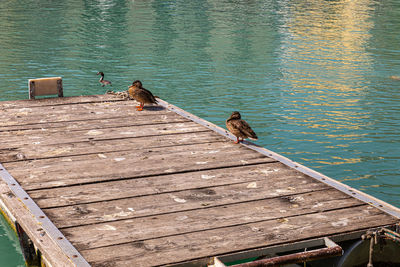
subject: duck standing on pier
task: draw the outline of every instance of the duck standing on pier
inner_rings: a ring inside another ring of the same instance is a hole
[[[232,113],[232,114],[226,121],[226,125],[227,129],[238,139],[234,142],[237,144],[245,138],[249,138],[255,140],[259,139],[258,138],[254,131],[251,128],[247,122],[241,119],[241,116],[239,112],[236,111]],[[242,140],[239,139],[242,138]]]
[[[105,85],[109,85],[112,86],[112,85],[111,81],[105,80],[104,79],[104,73],[102,72],[98,72],[97,75],[101,75],[101,77],[99,81],[102,85],[103,88]]]
[[[138,111],[142,111],[145,103],[148,104],[157,103],[157,101],[152,93],[148,90],[144,88],[143,87],[141,81],[137,80],[132,83],[132,86],[129,87],[128,93],[129,91],[129,97],[133,99],[134,99],[140,103],[140,105],[136,107]]]

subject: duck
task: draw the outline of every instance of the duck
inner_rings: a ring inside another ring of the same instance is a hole
[[[131,99],[134,99],[140,103],[140,105],[136,107],[138,111],[142,111],[144,106],[144,104],[156,104],[158,103],[153,94],[142,86],[142,82],[138,80],[135,80],[129,88],[128,92]]]
[[[249,138],[253,140],[257,140],[258,138],[255,132],[254,132],[246,121],[241,119],[241,115],[238,111],[234,111],[231,115],[226,121],[226,126],[229,131],[235,136],[236,136],[236,141],[233,143],[237,144],[245,138]],[[239,139],[241,138],[242,140]]]
[[[105,80],[104,79],[104,73],[102,72],[98,72],[97,75],[101,75],[101,77],[99,81],[102,85],[103,88],[105,85],[109,85],[112,86],[112,85],[111,81]]]

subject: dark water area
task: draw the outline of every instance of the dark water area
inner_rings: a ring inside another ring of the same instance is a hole
[[[102,0],[95,1],[73,0],[62,1],[0,0],[0,100],[28,99],[27,81],[31,78],[62,76],[65,96],[102,94],[106,91],[98,82],[97,71],[104,71],[105,79],[113,81],[113,90],[126,90],[133,80],[140,79],[145,87],[163,99],[220,126],[225,127],[225,119],[237,109],[260,137],[256,143],[333,178],[399,207],[400,201],[400,2],[395,0],[381,1],[362,0],[358,1],[288,1],[257,0],[237,1],[146,1]],[[16,244],[0,232],[0,261]],[[21,264],[19,260],[11,261],[8,267]]]

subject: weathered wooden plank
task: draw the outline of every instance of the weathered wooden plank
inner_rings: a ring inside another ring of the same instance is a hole
[[[21,132],[17,131],[12,133],[13,134],[4,138],[0,135],[0,149],[6,150],[10,147],[14,146],[31,145],[43,145],[78,142],[111,139],[118,139],[156,135],[174,134],[209,130],[204,127],[193,122],[180,122],[176,123],[148,125],[121,127],[107,128],[103,129],[83,130],[79,130],[57,131],[53,132],[45,131],[42,132],[35,130],[36,134],[28,135],[26,130]]]
[[[180,116],[160,106],[150,106],[142,111],[136,111],[135,106],[137,103],[134,101],[127,101],[125,102],[115,102],[93,103],[77,105],[65,105],[53,107],[44,107],[39,109],[31,108],[23,108],[15,110],[3,110],[0,114],[0,130],[3,130],[13,126],[39,124],[79,120],[87,120],[95,118],[100,119],[110,117],[125,116],[125,120],[134,120],[135,117],[143,116],[168,114],[172,116]]]
[[[295,204],[298,198],[300,202],[304,201],[304,197],[295,197],[299,194],[310,193],[327,189],[327,187],[317,183],[309,187],[302,185],[290,190],[286,187],[279,187],[271,188],[271,193],[266,193],[265,189],[271,184],[263,180],[256,182],[236,184],[200,189],[193,189],[182,192],[167,193],[155,195],[96,203],[70,206],[60,208],[46,209],[46,214],[61,228],[88,225],[95,223],[101,225],[112,223],[118,225],[117,229],[121,229],[120,225],[129,224],[129,219],[144,217],[148,218],[170,213],[179,214],[186,211],[194,214],[196,213],[209,212],[208,219],[210,218],[213,212],[211,208],[219,209],[222,205],[226,211],[228,205],[237,205],[242,202],[246,203],[271,202],[271,212],[274,205],[279,209],[279,216],[287,212],[285,202]],[[321,193],[313,193],[313,197],[316,203],[322,200],[316,198],[321,196]],[[346,199],[349,197],[340,193],[336,193],[337,198]],[[288,186],[282,180],[279,185]],[[257,188],[247,188],[255,184],[257,184]],[[322,204],[315,204],[317,209]],[[362,203],[358,200],[352,203]],[[117,223],[122,220],[127,221],[126,223],[123,222]],[[283,197],[289,198],[282,201]],[[279,200],[268,200],[275,198]],[[345,201],[342,205],[347,205]]]
[[[274,198],[235,204],[213,207],[198,208],[194,210],[164,214],[159,214],[135,219],[131,218],[112,222],[62,229],[63,234],[79,249],[90,249],[137,241],[163,237],[213,229],[271,220],[276,220],[296,216],[341,208],[341,209],[356,206],[363,205],[361,202],[342,193],[335,190],[324,190],[303,194],[293,195],[288,197],[283,194]],[[126,214],[135,213],[128,210],[124,211]],[[249,192],[254,190],[247,189]],[[332,217],[333,221],[337,218]]]
[[[86,101],[82,98],[78,97],[73,97],[71,98],[59,99],[52,101],[46,100],[50,105],[40,105],[41,100],[35,101],[24,100],[18,101],[10,101],[12,102],[4,101],[0,101],[0,110],[3,112],[0,116],[4,116],[4,114],[17,114],[20,112],[25,112],[27,116],[37,116],[34,114],[40,113],[59,112],[63,113],[69,109],[73,112],[78,112],[76,111],[83,110],[92,109],[98,107],[108,107],[129,106],[133,105],[136,101],[115,101],[112,99],[108,99],[92,101]],[[86,99],[91,99],[90,98],[85,98]]]
[[[253,170],[253,174],[248,176],[245,172],[249,168],[239,169],[237,175],[228,169],[224,169],[225,175],[216,175],[215,179],[224,179],[232,174],[232,181],[215,181],[215,186],[211,180],[209,185],[202,181],[191,180],[195,185],[182,181],[183,186],[167,185],[172,182],[179,183],[181,178],[186,179],[185,175],[169,176],[160,176],[158,181],[149,178],[137,179],[136,184],[131,180],[126,180],[127,186],[117,193],[118,187],[111,185],[110,192],[97,192],[99,198],[91,195],[96,193],[92,190],[84,192],[80,191],[81,196],[75,196],[68,192],[69,188],[66,188],[67,193],[60,193],[60,197],[67,200],[58,200],[54,195],[51,199],[55,203],[79,202],[88,203],[90,199],[102,201],[97,203],[70,206],[45,210],[56,220],[63,221],[62,214],[68,213],[69,224],[84,217],[87,223],[125,218],[121,211],[129,211],[134,206],[135,212],[130,216],[146,216],[155,213],[171,212],[177,210],[198,208],[215,205],[222,205],[277,196],[281,194],[293,194],[324,189],[326,185],[313,181],[308,177],[302,176],[295,173],[290,174],[283,172],[280,178],[281,172],[273,173],[264,176],[263,172],[268,168],[263,163],[264,167]],[[48,205],[49,201],[35,198],[36,202]],[[203,179],[197,172],[188,174],[199,179]],[[129,198],[118,199],[117,196],[130,196]],[[189,200],[179,204],[179,199]],[[31,196],[36,197],[35,192],[31,192]],[[245,174],[246,178],[238,177]],[[109,199],[107,204],[104,199]],[[138,185],[137,189],[132,187]]]
[[[41,227],[41,223],[27,208],[24,204],[21,199],[17,198],[11,191],[5,182],[0,178],[0,199],[6,206],[10,211],[27,234],[31,239],[36,241],[35,244],[41,252],[46,259],[54,266],[75,266],[71,260],[65,252],[60,248],[52,237],[44,232],[44,231]]]
[[[113,140],[95,140],[79,142],[42,145],[28,144],[13,144],[14,146],[7,149],[0,150],[0,162],[5,163],[15,161],[19,161],[33,159],[64,157],[91,154],[100,154],[109,152],[126,151],[131,151],[141,149],[173,146],[193,144],[220,142],[227,142],[226,138],[223,137],[214,133],[209,130],[184,133],[168,134],[161,136],[147,136],[124,138],[121,140],[111,139]]]
[[[0,101],[0,110],[6,109],[25,108],[23,107],[36,108],[40,108],[48,106],[68,105],[75,104],[103,102],[125,102],[120,98],[119,98],[114,95],[105,94],[103,95],[97,95],[79,96],[63,97],[59,98],[57,97],[38,99],[33,100],[25,99],[27,100],[22,100]]]
[[[155,124],[166,123],[186,122],[191,121],[173,113],[165,113],[159,114],[136,115],[130,117],[129,114],[122,114],[118,116],[110,117],[112,116],[103,116],[99,118],[91,116],[90,118],[82,118],[80,115],[77,120],[67,121],[60,121],[44,123],[25,124],[21,124],[4,127],[0,127],[0,133],[5,136],[12,135],[16,130],[20,133],[25,130],[28,135],[38,131],[52,131],[75,130],[97,129],[115,127],[123,127],[137,125]]]
[[[210,143],[171,147],[164,147],[132,151],[126,151],[106,153],[101,155],[93,154],[80,156],[64,157],[56,162],[52,159],[45,159],[5,163],[4,166],[19,183],[27,190],[87,183],[102,181],[155,175],[208,169],[275,161],[275,160],[254,152],[242,146],[235,145],[230,142],[225,142],[221,143]]]
[[[275,220],[266,221],[197,232],[160,238],[139,241],[118,245],[80,251],[93,266],[153,266],[186,261],[256,248],[297,241],[311,237],[315,238],[332,235],[344,232],[370,228],[381,225],[396,223],[395,218],[385,214],[375,208],[366,205],[324,212],[283,218]]]
[[[107,181],[100,183],[89,184],[85,185],[29,191],[30,196],[36,201],[40,207],[45,208],[105,201],[126,198],[130,201],[132,197],[144,196],[157,194],[177,192],[187,190],[198,189],[200,190],[213,187],[243,183],[249,183],[261,180],[265,183],[267,187],[273,188],[275,186],[282,188],[286,188],[287,192],[296,192],[297,188],[289,177],[294,177],[296,180],[296,185],[309,185],[310,189],[318,189],[315,184],[322,185],[314,180],[291,169],[280,163],[266,163],[262,164],[191,172],[147,177],[142,179],[132,179],[116,181]],[[277,193],[271,189],[266,191],[262,196],[273,196]],[[164,203],[162,199],[156,202],[152,202],[153,196],[148,196],[148,203]],[[115,209],[108,210],[104,209],[105,214],[111,214],[115,213]],[[112,205],[123,207],[125,205],[121,202],[116,202]],[[145,210],[146,208],[138,208],[135,210]],[[146,203],[144,198],[141,203]]]

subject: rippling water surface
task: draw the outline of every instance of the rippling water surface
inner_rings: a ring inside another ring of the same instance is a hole
[[[394,0],[382,1],[362,0],[252,1],[142,1],[100,0],[96,1],[74,0],[62,1],[0,0],[0,100],[27,99],[27,79],[50,76],[62,76],[66,95],[101,94],[106,90],[99,86],[97,72],[103,71],[107,79],[112,81],[114,90],[125,90],[134,79],[141,79],[145,87],[167,101],[221,126],[232,111],[239,110],[259,136],[257,143],[360,190],[400,207],[400,69],[400,2]],[[8,239],[0,232],[0,256],[4,253]],[[20,261],[16,260],[10,266],[18,265]]]

